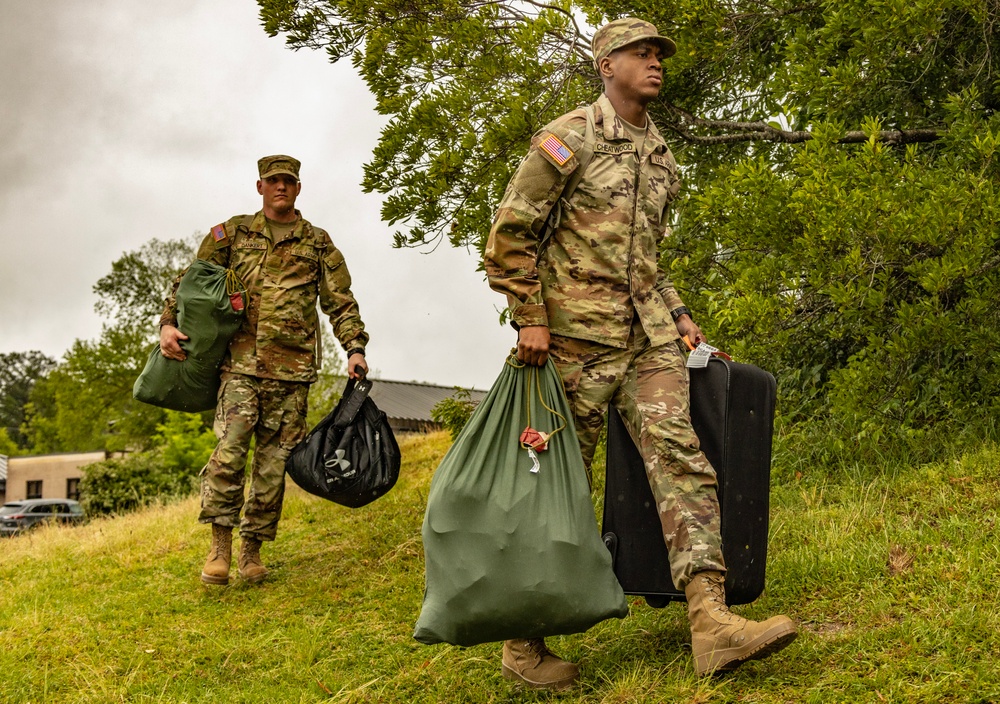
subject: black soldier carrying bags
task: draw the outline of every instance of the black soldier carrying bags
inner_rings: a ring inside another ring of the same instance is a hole
[[[177,328],[190,338],[180,343],[187,357],[183,362],[163,357],[158,342],[153,346],[145,366],[133,387],[133,396],[138,400],[152,405],[177,411],[198,412],[215,408],[220,381],[220,372],[230,340],[243,323],[247,301],[247,292],[234,271],[197,258],[183,274],[177,290]]]
[[[727,568],[726,591],[728,604],[752,603],[764,590],[768,531],[769,481],[776,384],[772,375],[756,367],[713,357],[705,368],[690,370],[691,421],[706,456],[716,471],[721,515],[722,548]],[[672,582],[667,549],[643,461],[616,410],[610,409],[607,448],[607,476],[603,522],[604,541],[612,554],[615,572],[626,593],[644,596],[649,604],[660,608],[670,601],[684,601],[685,595]]]
[[[309,493],[345,506],[354,508],[364,506],[388,492],[397,482],[401,462],[400,451],[386,416],[369,396],[373,381],[362,378],[349,380],[338,404],[292,451],[284,467],[296,484]]]

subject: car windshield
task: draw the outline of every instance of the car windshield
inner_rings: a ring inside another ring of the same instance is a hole
[[[8,504],[0,507],[0,516],[5,515],[12,515],[19,512],[23,510],[22,505],[18,504]]]

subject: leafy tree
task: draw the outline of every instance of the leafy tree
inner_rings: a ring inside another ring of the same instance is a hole
[[[7,456],[14,456],[23,454],[22,449],[14,442],[9,438],[6,428],[0,428],[0,455]]]
[[[365,166],[364,189],[386,194],[382,214],[385,221],[406,225],[395,234],[396,245],[423,245],[446,235],[456,246],[479,243],[495,206],[532,133],[552,117],[592,93],[596,79],[589,76],[586,46],[577,40],[569,14],[557,7],[529,13],[530,5],[501,2],[457,2],[381,0],[260,0],[261,18],[269,35],[285,32],[292,47],[324,48],[333,61],[349,57],[372,89],[380,113],[391,116],[370,163]]]
[[[181,240],[162,242],[154,239],[112,263],[111,272],[96,283],[94,289],[99,297],[95,309],[109,321],[96,341],[76,340],[59,365],[34,389],[26,413],[26,437],[34,452],[51,452],[102,449],[114,451],[151,448],[157,427],[165,419],[164,410],[135,401],[132,397],[132,386],[143,368],[157,337],[156,320],[169,287],[181,268],[193,258],[193,244]]]
[[[159,318],[163,308],[163,302],[170,284],[180,271],[194,259],[194,239],[200,240],[202,236],[197,234],[190,240],[175,240],[161,241],[154,238],[142,245],[138,250],[125,253],[113,263],[110,273],[98,280],[93,291],[100,297],[94,308],[98,313],[119,325],[129,322],[133,322],[145,328],[153,325]]]
[[[45,376],[55,365],[55,361],[39,351],[31,351],[24,353],[20,352],[0,354],[0,427],[4,432],[6,437],[19,448],[23,449],[27,447],[27,440],[20,427],[25,419],[25,406],[29,400],[32,388],[37,380]]]
[[[165,470],[189,478],[193,481],[210,457],[217,444],[217,440],[210,423],[206,423],[202,415],[167,410],[164,422],[157,427],[155,438],[158,452]]]
[[[675,225],[662,260],[711,338],[742,359],[770,369],[778,376],[783,428],[800,441],[802,463],[861,446],[920,440],[962,432],[974,437],[993,427],[1000,381],[992,351],[1000,341],[997,212],[1000,4],[994,0],[912,0],[856,1],[740,0],[577,0],[547,4],[468,0],[259,0],[263,26],[271,36],[283,32],[290,47],[324,48],[333,61],[350,57],[389,120],[365,173],[364,188],[386,194],[383,217],[398,226],[396,245],[424,245],[446,236],[455,246],[482,246],[495,205],[532,132],[571,106],[595,98],[599,90],[588,58],[591,28],[613,17],[636,14],[651,21],[677,41],[679,52],[665,63],[664,86],[650,110],[683,165],[686,188],[675,206]]]

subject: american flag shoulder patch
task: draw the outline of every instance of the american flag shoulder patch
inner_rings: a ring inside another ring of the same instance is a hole
[[[226,238],[226,232],[223,224],[215,225],[211,230],[212,236],[213,234],[214,241],[218,242]]]
[[[539,148],[552,158],[553,161],[559,166],[565,165],[574,155],[573,151],[569,149],[565,143],[555,135],[550,133],[539,144]]]

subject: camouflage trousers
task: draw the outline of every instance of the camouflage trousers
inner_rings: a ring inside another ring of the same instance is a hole
[[[291,451],[305,436],[308,383],[281,381],[223,372],[213,428],[219,442],[201,474],[201,503],[200,522],[240,528],[240,536],[274,541],[282,508],[285,482],[285,461]],[[249,494],[244,502],[244,479],[251,438],[255,442],[251,469]]]
[[[563,380],[588,472],[604,425],[609,404],[616,408],[644,460],[646,473],[656,501],[675,586],[682,591],[693,575],[704,570],[726,571],[721,548],[720,519],[716,473],[701,450],[690,420],[689,377],[679,342],[652,347],[637,319],[633,325],[626,350],[583,340],[555,335],[551,337],[549,352]]]

